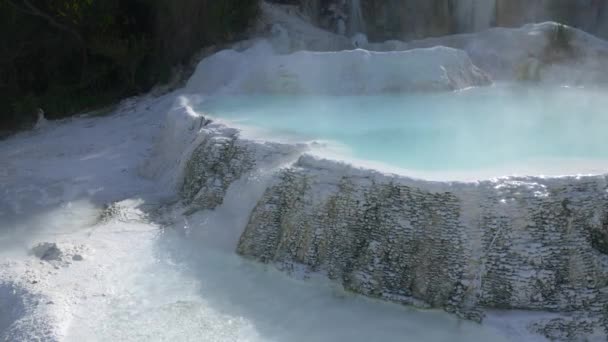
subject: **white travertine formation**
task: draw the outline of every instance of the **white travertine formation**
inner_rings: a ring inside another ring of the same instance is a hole
[[[219,93],[224,94],[321,94],[344,95],[391,93],[426,91],[448,91],[489,84],[490,80],[486,74],[473,65],[465,52],[451,48],[439,47],[396,52],[373,52],[362,50],[331,52],[316,52],[302,51],[287,55],[276,55],[268,44],[261,43],[243,52],[225,50],[203,60],[188,83],[186,91],[201,94]]]

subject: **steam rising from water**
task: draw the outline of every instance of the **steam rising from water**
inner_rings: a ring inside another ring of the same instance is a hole
[[[608,101],[602,90],[499,86],[488,88],[479,88],[455,93],[342,97],[321,96],[305,97],[274,96],[232,97],[214,99],[200,105],[203,112],[238,123],[268,130],[267,135],[279,135],[295,137],[304,140],[317,139],[334,141],[348,148],[352,158],[376,161],[405,169],[423,172],[466,172],[473,173],[486,170],[496,172],[492,176],[532,173],[595,173],[600,168],[608,166],[608,153],[603,147],[606,142],[605,132],[608,128],[608,119],[602,110],[608,106]]]

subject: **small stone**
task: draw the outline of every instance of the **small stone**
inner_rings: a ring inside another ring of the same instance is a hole
[[[41,243],[35,246],[31,249],[31,253],[40,259],[46,261],[56,261],[61,259],[62,253],[55,243],[50,243],[44,242],[46,243]]]
[[[74,254],[76,255],[73,255],[72,260],[77,261],[82,261],[84,259],[82,255],[78,254]]]

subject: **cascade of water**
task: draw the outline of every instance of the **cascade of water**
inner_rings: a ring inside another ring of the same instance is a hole
[[[493,26],[496,20],[496,0],[461,0],[456,3],[455,13],[458,26],[458,30],[462,32],[473,32],[483,30]]]
[[[363,17],[363,13],[360,0],[350,0],[348,5],[349,5],[348,29],[348,33],[352,36],[358,33],[366,33],[365,26],[365,22]]]

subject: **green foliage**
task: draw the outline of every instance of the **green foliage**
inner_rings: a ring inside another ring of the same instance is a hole
[[[32,124],[38,107],[43,108],[52,119],[103,106],[120,98],[148,90],[153,85],[169,79],[171,67],[188,61],[194,53],[205,46],[235,39],[247,28],[258,12],[258,0],[0,0],[0,133],[9,129],[22,128]]]

